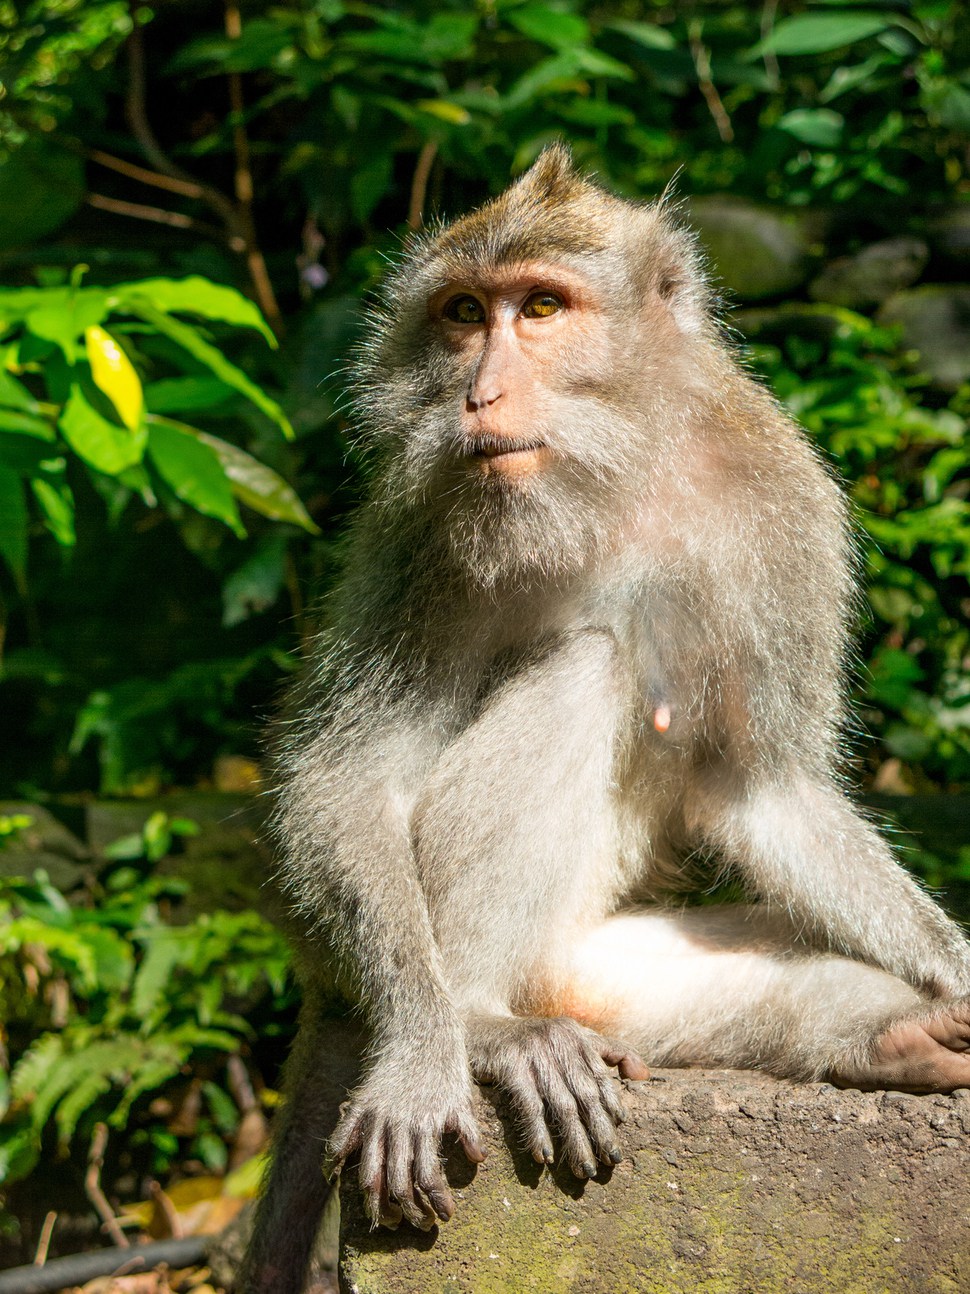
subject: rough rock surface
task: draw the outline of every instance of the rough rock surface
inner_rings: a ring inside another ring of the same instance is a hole
[[[945,390],[955,390],[970,377],[970,287],[963,285],[923,284],[917,287],[894,294],[883,305],[878,316],[881,322],[901,324],[905,344],[919,351],[922,367],[935,385]]]
[[[349,1294],[561,1294],[782,1294],[953,1294],[970,1289],[970,1190],[965,1169],[970,1136],[970,1092],[928,1097],[839,1091],[827,1085],[789,1085],[752,1073],[659,1070],[649,1083],[625,1085],[629,1117],[622,1130],[623,1162],[586,1184],[559,1170],[542,1171],[510,1141],[493,1094],[483,1088],[480,1114],[490,1145],[489,1159],[476,1173],[456,1150],[448,1167],[457,1195],[456,1217],[433,1233],[369,1231],[352,1172],[343,1185],[341,1289]]]
[[[695,228],[712,263],[717,285],[743,300],[760,300],[786,294],[804,283],[820,248],[819,241],[823,219],[818,212],[774,208],[729,195],[713,195],[692,200],[689,204],[689,223]]]

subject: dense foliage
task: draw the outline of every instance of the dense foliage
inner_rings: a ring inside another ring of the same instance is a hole
[[[666,4],[651,0],[497,0],[391,3],[302,0],[287,6],[165,0],[150,8],[111,0],[37,0],[0,6],[0,270],[8,286],[0,297],[0,623],[5,640],[0,700],[19,735],[16,751],[0,750],[0,788],[142,790],[206,777],[219,752],[254,752],[258,722],[309,625],[302,589],[318,590],[332,569],[332,542],[358,483],[342,439],[339,378],[362,294],[373,286],[398,237],[431,213],[456,211],[500,188],[552,138],[568,136],[580,161],[629,195],[725,191],[835,213],[834,250],[909,227],[916,214],[967,192],[970,38],[958,2]],[[865,721],[883,743],[870,762],[896,755],[911,782],[965,783],[970,771],[965,578],[970,567],[966,398],[928,391],[893,333],[845,311],[825,339],[810,327],[755,339],[754,361],[851,481],[867,534],[874,614],[862,644],[872,670],[860,676]]]
[[[43,1151],[64,1159],[78,1133],[86,1145],[98,1121],[123,1132],[127,1159],[152,1177],[167,1174],[172,1163],[191,1158],[213,1173],[226,1171],[228,1142],[239,1127],[240,1113],[227,1081],[227,1061],[247,1050],[257,1034],[271,1038],[293,1012],[287,950],[281,934],[253,911],[218,911],[187,917],[185,905],[192,893],[186,880],[154,871],[180,838],[196,831],[195,823],[156,813],[148,818],[141,832],[110,845],[82,892],[65,898],[41,871],[31,880],[0,880],[0,1050],[7,1063],[0,1065],[0,1183],[12,1184],[31,1172]],[[164,1089],[183,1100],[191,1092],[198,1107],[190,1121],[173,1119],[173,1102],[153,1108],[150,1100]],[[29,817],[0,817],[0,844],[29,826]]]

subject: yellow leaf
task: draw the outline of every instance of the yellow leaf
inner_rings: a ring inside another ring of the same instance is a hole
[[[434,100],[425,99],[417,102],[416,106],[427,113],[440,119],[450,124],[459,125],[466,125],[471,119],[469,112],[464,108],[449,101],[440,99]]]
[[[113,337],[100,326],[95,325],[85,329],[85,344],[93,380],[98,387],[112,402],[125,426],[134,432],[141,425],[144,408],[144,399],[141,381],[124,351]]]

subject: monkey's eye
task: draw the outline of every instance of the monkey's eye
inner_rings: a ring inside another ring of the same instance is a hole
[[[454,298],[448,302],[444,309],[444,317],[456,323],[467,324],[479,324],[485,322],[485,310],[481,303],[472,296],[466,295]]]
[[[563,307],[563,301],[555,293],[538,291],[529,296],[523,306],[521,312],[524,317],[531,318],[543,318],[548,317],[560,311]]]

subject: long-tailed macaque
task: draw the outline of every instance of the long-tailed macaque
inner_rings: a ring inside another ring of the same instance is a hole
[[[456,1133],[473,1162],[484,1154],[470,1104],[473,1080],[498,1083],[517,1112],[521,1135],[540,1163],[560,1154],[580,1177],[618,1159],[615,1070],[643,1078],[645,1064],[759,1067],[791,1078],[923,1092],[970,1085],[970,946],[845,796],[836,774],[853,577],[844,498],[811,445],[762,387],[747,375],[718,332],[694,241],[662,205],[624,202],[576,173],[566,150],[554,146],[506,193],[466,218],[413,241],[372,319],[356,375],[356,422],[375,466],[370,498],[357,515],[329,626],[278,747],[279,819],[283,878],[305,924],[310,986],[276,1160],[248,1268],[246,1291],[298,1291],[324,1191],[320,1165],[326,1137],[333,1165],[359,1154],[361,1184],[374,1222],[429,1226],[453,1212],[438,1152],[443,1133]],[[324,1038],[311,983],[329,958],[363,1005],[372,1038],[364,1072],[335,1127],[321,1127],[313,1080]],[[714,857],[750,891],[751,905],[684,909],[645,906],[698,852]]]

